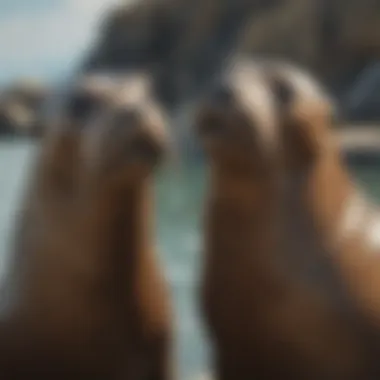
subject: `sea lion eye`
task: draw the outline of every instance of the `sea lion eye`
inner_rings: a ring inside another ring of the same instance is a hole
[[[69,99],[68,106],[68,113],[69,117],[79,121],[82,121],[91,115],[94,111],[100,107],[100,100],[93,97],[88,94],[77,94]]]
[[[291,102],[293,97],[293,92],[290,86],[287,85],[287,84],[282,81],[277,79],[278,78],[274,78],[272,82],[272,88],[275,95],[280,106],[284,107],[288,106]]]

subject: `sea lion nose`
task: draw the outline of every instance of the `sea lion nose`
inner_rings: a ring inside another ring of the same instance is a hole
[[[221,83],[214,89],[211,95],[211,99],[213,103],[219,106],[228,106],[233,101],[234,95],[233,89],[226,83]]]
[[[135,127],[141,118],[142,115],[139,109],[131,106],[132,107],[125,107],[117,112],[114,119],[114,124],[117,126],[129,128],[131,127]]]

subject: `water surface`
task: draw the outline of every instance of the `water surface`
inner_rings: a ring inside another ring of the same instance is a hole
[[[196,311],[196,289],[199,264],[200,241],[199,236],[202,205],[205,186],[205,171],[198,165],[190,168],[176,170],[162,169],[158,175],[157,190],[158,230],[159,251],[173,292],[175,304],[177,325],[176,345],[181,374],[181,379],[186,379],[206,369],[208,353],[206,343]],[[12,230],[14,218],[25,185],[28,177],[27,173],[33,162],[33,157],[36,150],[34,145],[29,142],[0,142],[0,275],[6,271],[6,259],[12,239]],[[380,199],[380,182],[379,167],[367,167],[353,167],[353,172],[375,198]]]

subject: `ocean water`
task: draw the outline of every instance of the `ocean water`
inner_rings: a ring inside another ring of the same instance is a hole
[[[174,298],[176,318],[176,349],[177,361],[182,379],[194,379],[207,368],[209,353],[207,343],[197,311],[196,297],[200,259],[200,236],[202,205],[206,182],[205,170],[198,165],[193,167],[183,168],[174,167],[161,169],[157,177],[157,234],[160,253],[166,275],[169,280]],[[5,273],[7,266],[7,253],[11,244],[14,216],[28,178],[28,171],[32,164],[36,146],[29,142],[9,141],[0,143],[0,276]],[[380,178],[378,166],[352,167],[356,177],[375,198],[380,199]]]

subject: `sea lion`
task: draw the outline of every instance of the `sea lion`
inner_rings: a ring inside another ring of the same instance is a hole
[[[376,294],[376,289],[362,271],[368,259],[371,263],[372,274],[376,272],[376,254],[363,259],[362,239],[371,240],[358,232],[355,211],[359,209],[364,218],[363,198],[347,194],[357,194],[330,135],[331,102],[311,79],[294,68],[271,60],[254,62],[247,59],[238,59],[221,77],[201,102],[196,123],[196,130],[209,162],[210,176],[205,218],[203,271],[201,279],[201,311],[213,349],[216,379],[228,380],[275,379],[371,379],[380,374],[376,358],[380,351],[374,351],[377,340],[356,306],[373,305],[369,295]],[[346,278],[339,276],[334,260],[338,260]],[[372,253],[377,243],[367,228],[367,235],[372,237]],[[351,294],[346,284],[350,282],[355,290]],[[342,206],[353,201],[352,207]]]
[[[18,225],[13,263],[3,300],[6,304],[3,308],[0,333],[0,375],[3,380],[40,379],[85,379],[168,380],[171,375],[170,355],[172,318],[168,290],[156,257],[153,218],[153,171],[169,147],[165,127],[165,120],[160,108],[149,94],[149,86],[143,85],[143,78],[134,73],[112,80],[92,74],[84,77],[72,91],[64,108],[44,139]]]

